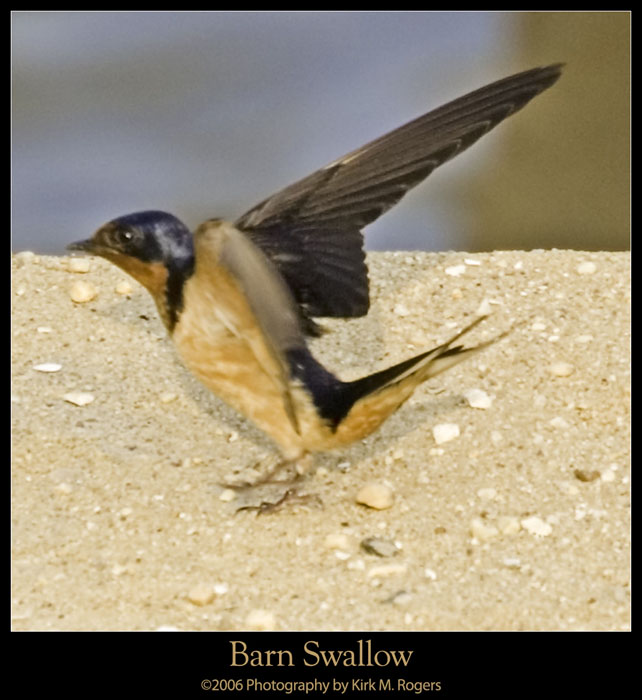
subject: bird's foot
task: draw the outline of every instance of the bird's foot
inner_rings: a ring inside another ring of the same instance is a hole
[[[305,458],[297,460],[283,460],[271,469],[263,476],[252,482],[223,483],[222,486],[233,491],[243,504],[236,511],[255,510],[259,514],[265,514],[277,511],[285,506],[313,502],[320,505],[322,500],[315,494],[300,494],[298,488],[309,465],[309,460]],[[287,472],[285,476],[281,476],[283,472]],[[286,475],[289,470],[290,476]]]
[[[255,510],[257,515],[273,513],[288,505],[306,504],[313,503],[318,506],[323,505],[320,497],[316,494],[299,494],[296,488],[288,488],[275,502],[263,501],[257,505],[245,505],[238,508],[235,512]]]

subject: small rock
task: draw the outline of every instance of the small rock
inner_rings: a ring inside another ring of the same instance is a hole
[[[445,268],[445,274],[452,276],[459,276],[465,273],[466,269],[466,266],[462,264],[456,265]]]
[[[93,402],[95,398],[91,393],[83,392],[70,392],[63,395],[62,398],[66,401],[75,405],[80,406],[84,406],[89,404]]]
[[[394,499],[392,490],[387,486],[381,483],[371,482],[361,488],[356,497],[356,502],[378,510],[386,509],[391,507]]]
[[[188,600],[194,604],[200,606],[205,606],[212,602],[215,596],[215,593],[212,585],[208,584],[198,584],[191,589],[187,595]]]
[[[124,280],[119,282],[116,286],[115,290],[117,294],[124,295],[130,295],[133,291],[133,287],[129,281]]]
[[[567,429],[569,426],[568,422],[564,418],[560,416],[556,416],[549,421],[549,423],[552,427],[562,429]]]
[[[523,528],[532,534],[538,536],[547,536],[551,534],[552,530],[551,525],[547,523],[537,516],[533,516],[520,521]]]
[[[476,518],[471,521],[470,528],[471,533],[477,540],[486,541],[498,536],[499,532],[497,528],[491,525],[489,525],[480,518]]]
[[[77,281],[72,286],[70,292],[70,298],[76,303],[85,303],[91,301],[97,296],[98,292],[97,288],[91,283],[83,281]]]
[[[393,541],[381,538],[374,537],[370,537],[363,540],[360,544],[361,548],[368,553],[383,557],[392,557],[399,553],[399,549]]]
[[[368,572],[367,577],[371,579],[405,574],[407,570],[407,565],[399,563],[397,564],[389,564],[374,566]]]
[[[591,470],[575,469],[574,474],[577,479],[583,482],[590,482],[600,478],[600,472],[596,470]]]
[[[554,376],[558,376],[562,377],[569,376],[575,371],[575,367],[571,364],[566,362],[555,362],[548,367],[549,372]]]
[[[332,533],[327,535],[324,539],[324,547],[329,549],[346,550],[350,549],[350,545],[349,538],[345,534],[341,533]]]
[[[237,495],[236,491],[232,489],[228,488],[228,489],[223,490],[219,496],[219,500],[223,502],[230,502],[236,499]]]
[[[471,407],[481,409],[488,409],[492,404],[493,399],[484,391],[480,389],[472,388],[463,392],[464,396]]]
[[[584,261],[577,266],[576,270],[578,274],[593,274],[598,269],[595,263],[591,261]]]
[[[256,609],[251,611],[248,614],[245,621],[247,628],[251,630],[266,631],[273,630],[276,625],[276,619],[273,612],[262,609]]]
[[[74,257],[69,259],[67,263],[67,267],[68,271],[78,273],[85,273],[89,272],[90,268],[90,260],[87,258],[78,258]]]
[[[436,424],[432,430],[435,441],[439,445],[457,438],[460,434],[460,430],[458,425],[453,423]]]

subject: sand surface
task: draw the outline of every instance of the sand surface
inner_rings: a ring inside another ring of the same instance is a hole
[[[247,494],[228,502],[221,482],[262,473],[275,461],[273,446],[265,436],[210,394],[181,366],[146,291],[108,262],[91,258],[86,273],[71,270],[70,259],[22,254],[12,257],[12,627],[16,630],[244,630],[626,630],[630,623],[630,254],[551,251],[478,253],[371,253],[369,257],[373,306],[367,319],[324,322],[331,331],[312,345],[316,356],[343,378],[355,378],[443,341],[472,319],[484,298],[495,313],[471,333],[470,343],[488,339],[514,326],[508,338],[427,383],[377,433],[338,454],[320,455],[298,492],[316,496],[268,514],[237,510],[248,498]],[[356,503],[356,494],[370,481],[392,490],[393,505],[381,511]],[[98,296],[82,304],[71,301],[70,290],[79,281],[92,285]],[[434,425],[457,424],[460,436],[442,444],[435,443]],[[473,408],[465,398],[469,389],[482,389],[492,401],[487,408]],[[381,556],[361,547],[368,538],[377,538]]]

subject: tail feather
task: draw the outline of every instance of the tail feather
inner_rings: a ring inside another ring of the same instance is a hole
[[[487,317],[481,316],[447,341],[438,347],[383,370],[351,382],[342,383],[334,402],[335,408],[341,407],[340,415],[335,413],[333,420],[336,433],[345,434],[346,442],[364,437],[377,428],[380,424],[409,398],[420,384],[475,354],[507,335],[508,331],[490,340],[471,347],[452,344]]]

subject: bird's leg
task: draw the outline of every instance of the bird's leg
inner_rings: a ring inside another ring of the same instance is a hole
[[[237,509],[237,512],[243,510],[256,510],[258,515],[273,512],[288,504],[303,503],[312,499],[320,503],[319,496],[298,493],[298,487],[309,468],[312,460],[311,455],[305,455],[297,459],[288,459],[280,461],[262,477],[252,483],[230,484],[226,483],[221,485],[234,491],[241,496],[246,503]],[[286,478],[276,478],[282,471],[287,469],[294,471],[293,475]],[[286,487],[284,491],[282,487]]]
[[[231,483],[223,483],[222,486],[237,491],[242,491],[262,486],[268,484],[275,484],[291,485],[296,483],[308,470],[312,461],[311,455],[307,454],[303,456],[295,459],[285,459],[280,461],[263,476],[253,482]],[[281,472],[288,469],[293,469],[294,473],[290,478],[276,478]]]

